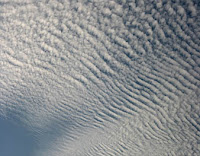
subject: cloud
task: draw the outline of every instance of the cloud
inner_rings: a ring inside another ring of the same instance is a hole
[[[4,118],[26,128],[37,143],[37,149],[33,149],[36,155],[125,155],[196,155],[200,152],[199,143],[199,118],[200,113],[198,107],[200,78],[199,59],[199,7],[197,2],[177,1],[150,1],[114,0],[110,1],[102,0],[87,0],[81,1],[60,0],[40,1],[30,0],[25,3],[19,0],[12,1],[0,0],[0,58],[0,117]]]

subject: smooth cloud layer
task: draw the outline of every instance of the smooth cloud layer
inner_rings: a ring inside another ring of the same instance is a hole
[[[131,0],[48,0],[30,0],[25,2],[20,0],[0,0],[0,105],[0,116],[26,127],[37,143],[36,155],[62,156],[71,155],[163,155],[198,155],[200,151],[200,123],[199,119],[200,113],[199,101],[200,69],[200,35],[199,31],[200,21],[200,6],[197,0],[190,1],[182,0],[173,1]]]

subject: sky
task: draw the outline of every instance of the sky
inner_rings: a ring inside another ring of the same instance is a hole
[[[200,72],[200,5],[199,0],[71,0],[0,0],[0,155],[11,156],[56,156],[94,156],[117,155],[121,156],[170,155],[192,155],[197,156],[200,152]]]
[[[0,150],[0,155],[3,156],[32,156],[34,151],[34,148],[36,148],[35,142],[33,137],[26,131],[24,127],[21,127],[12,122],[5,119],[0,119]]]

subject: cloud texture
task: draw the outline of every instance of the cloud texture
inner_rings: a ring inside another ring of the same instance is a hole
[[[157,156],[166,155],[190,155],[197,156],[200,152],[200,34],[200,3],[196,0],[110,0],[0,0],[0,117],[24,126],[34,138],[37,146],[34,152],[36,156],[64,156],[69,155],[76,156],[103,155],[135,156],[153,155]]]

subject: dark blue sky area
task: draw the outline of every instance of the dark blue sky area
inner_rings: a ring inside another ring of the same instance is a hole
[[[35,146],[33,138],[32,138],[24,128],[17,126],[12,123],[7,121],[0,118],[0,156],[29,156],[33,155],[33,151]]]

